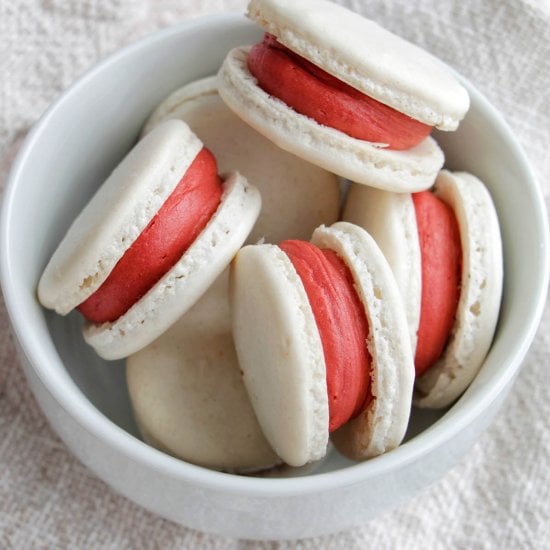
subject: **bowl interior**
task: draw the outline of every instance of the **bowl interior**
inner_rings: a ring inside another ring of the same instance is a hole
[[[35,289],[42,270],[70,223],[91,195],[135,141],[143,123],[155,106],[169,93],[186,82],[215,73],[227,51],[233,46],[258,41],[262,32],[241,17],[200,19],[192,26],[174,27],[151,36],[111,57],[84,76],[49,110],[30,135],[13,169],[4,207],[2,243],[2,275],[6,302],[18,339],[40,377],[58,399],[88,406],[88,400],[107,420],[101,429],[119,426],[134,436],[139,437],[131,412],[125,383],[123,362],[103,362],[84,342],[80,335],[81,321],[77,313],[63,318],[43,310],[36,301]],[[505,263],[504,298],[500,320],[494,344],[480,374],[465,395],[449,411],[413,411],[407,438],[410,444],[427,437],[435,425],[452,424],[469,407],[479,407],[493,399],[515,373],[538,324],[546,287],[547,257],[547,232],[543,203],[530,170],[506,126],[484,98],[466,82],[471,94],[473,106],[457,132],[435,134],[445,151],[449,168],[470,171],[482,179],[493,194],[501,223]],[[316,472],[328,472],[346,467],[350,463],[332,451]]]

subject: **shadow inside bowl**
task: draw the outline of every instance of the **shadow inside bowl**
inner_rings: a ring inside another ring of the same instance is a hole
[[[84,342],[82,332],[83,318],[78,312],[74,312],[65,317],[60,316],[48,310],[46,317],[48,327],[56,346],[57,351],[71,378],[82,393],[89,399],[92,404],[112,422],[132,435],[142,439],[133,415],[125,377],[125,360],[106,361],[99,357],[92,348]]]

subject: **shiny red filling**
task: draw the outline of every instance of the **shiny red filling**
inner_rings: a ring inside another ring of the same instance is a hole
[[[421,253],[422,271],[422,283],[421,310],[415,359],[415,369],[418,377],[437,361],[444,349],[454,324],[457,306],[460,295],[462,264],[462,253],[459,229],[454,213],[448,205],[429,191],[412,194],[415,209]]]
[[[95,323],[113,322],[122,315],[157,283],[175,264],[204,228],[218,207],[222,192],[221,181],[217,174],[216,158],[204,147],[197,155],[176,187],[151,221],[121,258],[102,285],[85,301],[77,308],[85,317]]]
[[[329,404],[329,432],[334,431],[362,411],[370,399],[370,374],[371,358],[367,348],[369,329],[364,308],[354,286],[352,274],[346,265],[332,250],[322,249],[308,242],[295,240],[287,240],[278,245],[286,253],[297,272],[303,284],[311,306],[322,343],[326,367],[326,374]]]
[[[352,137],[367,141],[388,144],[388,148],[401,150],[410,148],[418,144],[430,134],[432,127],[416,120],[366,95],[336,78],[279,43],[273,35],[266,34],[262,42],[252,47],[248,57],[248,69],[257,80],[260,87],[269,94],[278,98],[299,113],[308,116],[323,125],[337,129]]]

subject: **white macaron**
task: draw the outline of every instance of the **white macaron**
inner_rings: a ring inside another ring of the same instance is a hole
[[[70,227],[45,269],[38,285],[38,298],[44,306],[64,314],[83,304],[103,285],[119,262],[153,220],[203,150],[203,144],[181,120],[168,120],[136,144],[99,189]],[[195,303],[208,287],[227,266],[248,235],[259,213],[261,202],[259,192],[240,174],[234,172],[223,181],[219,203],[196,238],[179,258],[152,287],[119,317],[109,322],[86,323],[83,330],[86,341],[93,346],[99,355],[107,359],[118,359],[135,352],[154,340]]]
[[[244,122],[229,109],[218,95],[216,77],[212,76],[188,84],[170,94],[155,110],[147,121],[143,133],[147,132],[168,118],[178,118],[186,122],[203,143],[216,157],[220,173],[225,173],[237,170],[257,187],[262,197],[262,210],[247,240],[252,244],[262,239],[266,242],[276,243],[287,238],[308,239],[315,228],[322,224],[332,224],[338,219],[340,204],[339,178],[333,174],[279,148]]]
[[[248,7],[248,16],[276,39],[277,47],[287,48],[298,66],[310,63],[315,67],[313,76],[319,69],[391,110],[391,116],[383,119],[382,126],[394,116],[406,124],[413,121],[444,130],[454,130],[469,108],[469,95],[445,65],[427,52],[340,5],[324,0],[252,0]],[[244,46],[231,50],[219,71],[219,91],[224,101],[244,120],[279,146],[316,164],[354,181],[393,191],[412,192],[430,187],[443,164],[444,155],[433,138],[427,136],[402,150],[392,148],[392,144],[379,140],[361,139],[316,120],[262,88],[257,77],[252,74],[249,61],[250,47]],[[309,103],[315,103],[317,97],[303,93]]]
[[[229,270],[225,270],[195,305],[168,330],[152,343],[126,360],[126,374],[129,393],[136,421],[146,442],[183,460],[206,467],[230,472],[245,473],[264,470],[278,464],[280,460],[267,442],[258,424],[244,387],[233,343],[227,288]]]
[[[442,170],[435,183],[433,193],[452,209],[458,226],[461,248],[461,263],[460,290],[453,325],[441,355],[416,381],[415,404],[421,407],[441,408],[449,405],[461,395],[477,374],[490,347],[498,321],[503,285],[503,264],[502,247],[498,217],[491,197],[485,185],[470,173]],[[377,241],[392,267],[404,299],[414,347],[419,328],[422,290],[422,256],[412,194],[396,194],[352,184],[347,199],[343,215],[344,219],[364,227]]]
[[[329,402],[326,365],[323,344],[315,315],[303,282],[290,258],[278,245],[247,245],[239,251],[232,265],[230,290],[233,318],[233,334],[245,385],[264,434],[279,456],[290,465],[299,466],[325,456],[329,436]],[[311,243],[320,249],[334,252],[351,273],[354,290],[368,324],[368,336],[360,341],[360,347],[366,346],[371,358],[370,372],[365,374],[370,384],[370,396],[355,416],[331,433],[336,447],[348,457],[359,460],[380,454],[395,447],[402,441],[408,424],[414,376],[413,358],[400,294],[388,264],[375,242],[363,229],[345,222],[339,222],[329,227],[315,229]]]

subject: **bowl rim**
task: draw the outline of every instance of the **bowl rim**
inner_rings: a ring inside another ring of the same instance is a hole
[[[218,14],[203,16],[165,28],[145,36],[110,55],[88,70],[60,95],[31,128],[19,150],[8,175],[2,202],[0,229],[0,280],[12,329],[23,353],[41,382],[60,407],[91,435],[109,445],[128,458],[156,471],[160,471],[190,485],[243,495],[277,497],[318,493],[359,483],[415,461],[454,437],[490,406],[513,378],[528,350],[535,335],[544,310],[550,270],[549,236],[547,215],[541,189],[522,149],[502,116],[476,88],[464,78],[460,77],[473,99],[481,105],[509,147],[514,151],[531,183],[529,187],[540,207],[534,214],[540,231],[540,264],[543,268],[538,271],[536,294],[537,299],[532,316],[524,326],[520,345],[514,350],[499,378],[477,400],[458,410],[446,421],[439,421],[389,453],[364,462],[351,465],[336,471],[310,474],[302,477],[282,478],[247,477],[212,470],[191,464],[162,452],[146,444],[110,420],[88,400],[64,369],[64,376],[51,378],[55,363],[60,363],[59,357],[44,356],[37,347],[32,335],[25,330],[26,323],[22,310],[17,305],[17,290],[14,285],[9,258],[11,257],[10,230],[14,204],[20,184],[20,175],[49,121],[70,97],[111,64],[180,33],[217,23],[235,26],[245,21],[245,17],[232,11]]]

